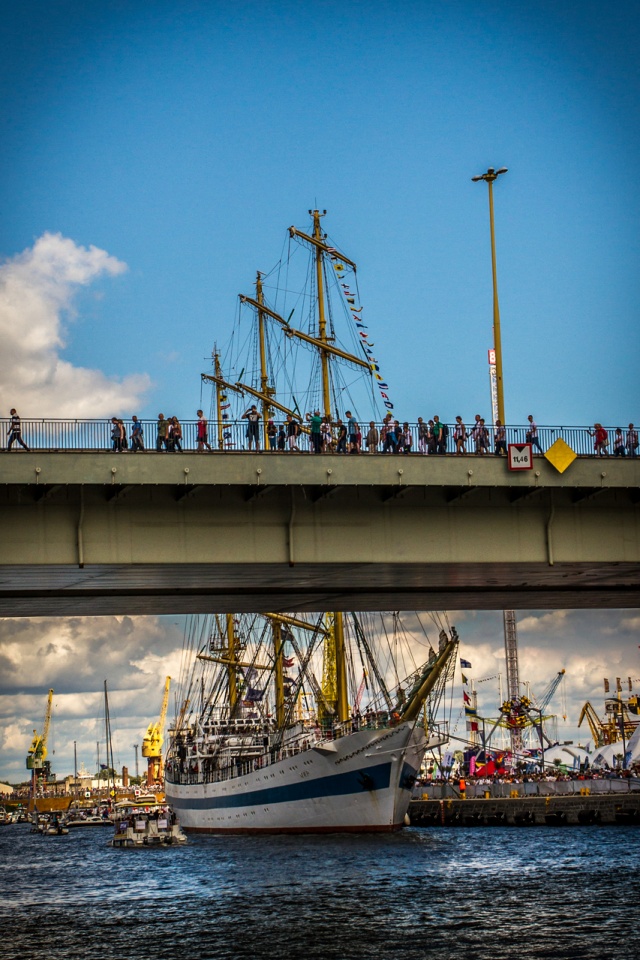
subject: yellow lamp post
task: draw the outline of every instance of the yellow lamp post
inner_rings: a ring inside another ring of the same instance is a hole
[[[493,199],[493,183],[498,176],[507,172],[507,168],[501,168],[496,171],[494,168],[489,168],[486,173],[471,178],[473,182],[486,181],[488,185],[489,200],[491,249],[492,261],[493,293],[493,328],[497,389],[497,405],[498,417],[504,426],[505,422],[502,357],[497,279],[494,220]]]

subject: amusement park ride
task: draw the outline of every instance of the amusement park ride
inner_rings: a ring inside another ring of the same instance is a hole
[[[544,753],[545,745],[552,746],[553,742],[545,728],[545,722],[555,719],[553,715],[545,713],[558,687],[565,677],[565,669],[560,670],[551,680],[540,697],[523,695],[520,690],[517,638],[515,611],[505,610],[503,614],[505,643],[506,665],[507,697],[500,705],[498,718],[494,719],[482,718],[483,734],[476,736],[476,742],[482,749],[491,747],[491,739],[498,728],[508,732],[512,757],[522,756],[523,752],[537,745],[535,741],[539,739],[540,750]],[[474,703],[476,708],[476,694],[473,690]],[[485,723],[491,724],[490,728],[485,730]]]

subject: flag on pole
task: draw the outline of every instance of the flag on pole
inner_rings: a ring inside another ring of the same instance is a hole
[[[466,668],[469,669],[473,666],[472,665],[469,661],[461,657],[460,660],[460,664],[462,668]]]

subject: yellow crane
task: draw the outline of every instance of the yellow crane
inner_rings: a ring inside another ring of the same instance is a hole
[[[164,736],[164,730],[169,698],[169,693],[171,677],[167,676],[166,678],[162,703],[159,719],[149,725],[142,743],[142,756],[147,758],[148,762],[147,775],[147,784],[150,785],[161,780],[163,774],[162,755],[162,748]]]
[[[52,701],[54,690],[50,689],[48,693],[47,707],[46,708],[42,733],[40,734],[34,729],[32,743],[28,750],[26,761],[26,768],[32,770],[39,770],[43,768],[47,753],[47,743],[51,717]]]
[[[607,732],[604,727],[591,703],[587,701],[582,708],[578,723],[579,728],[586,716],[587,721],[595,747],[600,747],[607,743],[611,742],[607,736]]]
[[[32,771],[31,782],[31,796],[35,798],[37,791],[37,782],[39,772],[43,771],[47,754],[47,745],[51,716],[52,707],[53,689],[49,689],[42,732],[40,735],[34,728],[33,735],[33,739],[31,745],[28,749],[26,760],[26,768]]]

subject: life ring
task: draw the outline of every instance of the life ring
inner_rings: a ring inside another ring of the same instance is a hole
[[[134,791],[134,793],[135,797],[139,797],[141,794],[140,788],[139,790],[137,787]]]

